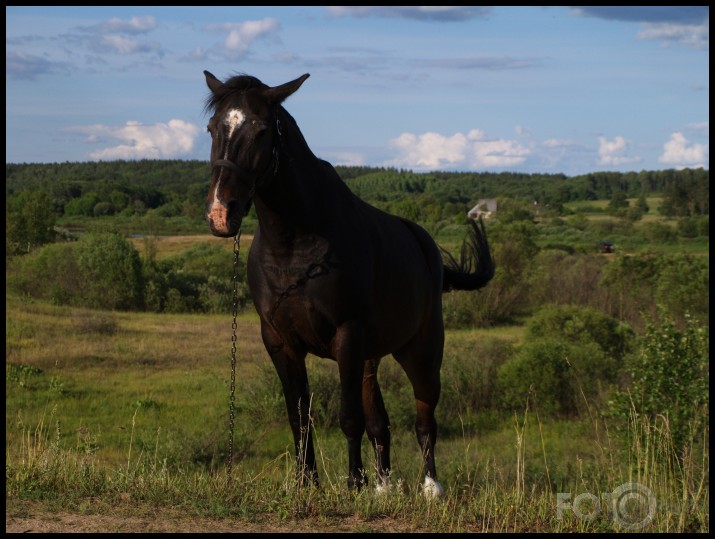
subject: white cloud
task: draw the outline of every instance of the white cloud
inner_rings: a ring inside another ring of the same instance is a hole
[[[326,10],[332,15],[338,17],[348,16],[361,17],[373,16],[378,17],[426,20],[441,22],[452,22],[469,20],[477,18],[487,18],[491,13],[491,7],[473,6],[326,6]]]
[[[599,137],[599,148],[598,152],[599,156],[598,165],[618,166],[630,163],[634,163],[640,161],[639,157],[625,155],[630,148],[630,141],[621,136],[616,136],[612,141],[608,141],[605,137]]]
[[[522,164],[531,151],[517,142],[510,140],[499,139],[488,141],[478,141],[474,143],[472,155],[472,165],[479,168],[492,168],[511,167]]]
[[[154,29],[157,25],[155,17],[151,16],[146,16],[142,17],[133,17],[127,20],[116,18],[109,19],[97,25],[88,28],[86,29],[102,33],[118,33],[133,34],[146,33]]]
[[[678,167],[706,167],[709,163],[709,145],[705,144],[695,144],[689,145],[689,142],[681,132],[676,132],[671,134],[670,138],[664,145],[664,152],[659,158],[660,162]]]
[[[193,148],[195,140],[200,131],[196,125],[177,119],[173,119],[166,123],[158,123],[151,125],[146,125],[136,121],[129,121],[123,126],[117,127],[100,125],[80,126],[70,130],[82,133],[87,137],[86,141],[94,143],[109,140],[117,140],[122,144],[91,152],[89,158],[97,160],[130,159],[161,159],[176,158],[189,153]]]
[[[705,121],[703,122],[699,122],[693,123],[686,125],[686,129],[698,135],[709,137],[709,121]]]
[[[445,166],[458,165],[465,161],[468,140],[465,135],[458,133],[450,137],[446,137],[440,134],[432,132],[428,132],[421,135],[417,135],[410,133],[404,133],[390,142],[390,146],[398,151],[399,156],[395,159],[393,164],[397,166],[407,166],[416,168],[435,169]]]
[[[574,141],[563,139],[547,139],[541,144],[547,148],[565,148],[570,147],[576,145]]]
[[[238,59],[245,55],[249,48],[257,39],[272,35],[280,29],[280,24],[276,19],[270,18],[266,18],[261,20],[249,21],[238,23],[213,24],[204,26],[204,30],[211,31],[221,31],[229,33],[224,42],[225,53],[232,59]]]
[[[208,57],[208,51],[207,51],[201,47],[197,47],[180,57],[178,58],[179,62],[185,63],[204,62]]]
[[[671,43],[677,43],[698,49],[707,49],[709,46],[709,19],[706,23],[697,25],[693,24],[653,23],[645,24],[643,30],[639,32],[637,38],[645,40],[655,40],[662,41],[665,46]]]
[[[124,55],[147,52],[160,51],[161,47],[157,42],[141,41],[128,37],[117,35],[107,35],[102,37],[99,43],[101,48],[112,50],[117,54]]]
[[[390,141],[390,145],[398,154],[396,158],[388,162],[387,166],[402,166],[417,169],[435,170],[445,167],[501,168],[522,164],[530,153],[529,149],[512,140],[489,140],[483,130],[473,129],[466,134],[456,133],[449,137],[433,132],[428,132],[420,135],[405,133]]]
[[[334,165],[347,166],[364,166],[366,163],[365,156],[361,153],[349,151],[328,151],[326,156]]]

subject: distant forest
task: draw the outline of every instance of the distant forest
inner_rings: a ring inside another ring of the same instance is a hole
[[[337,166],[338,174],[356,194],[368,202],[388,211],[425,223],[463,214],[481,198],[509,199],[548,207],[557,214],[562,212],[564,202],[643,197],[657,194],[663,198],[660,214],[679,217],[709,214],[709,170],[695,169],[628,172],[597,172],[571,177],[561,174],[532,174],[509,172],[438,172],[416,173],[409,170],[386,168]],[[13,200],[26,191],[47,193],[55,214],[60,217],[82,216],[97,217],[114,215],[139,216],[151,210],[159,217],[180,217],[203,219],[203,207],[209,184],[209,166],[206,161],[166,160],[125,161],[37,164],[6,164],[6,209],[12,209]]]

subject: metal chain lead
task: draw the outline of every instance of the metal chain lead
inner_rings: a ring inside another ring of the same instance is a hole
[[[231,373],[229,412],[229,440],[227,462],[227,474],[230,478],[232,468],[233,454],[234,424],[235,379],[237,342],[238,287],[238,275],[240,244],[241,229],[239,229],[234,239],[233,254],[233,266],[234,270],[233,277],[233,311],[232,334]]]

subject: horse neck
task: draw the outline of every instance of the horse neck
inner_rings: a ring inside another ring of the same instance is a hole
[[[320,162],[311,151],[292,117],[283,109],[280,117],[282,133],[279,148],[279,164],[277,173],[263,188],[258,190],[254,199],[262,240],[278,248],[290,249],[291,244],[302,236],[310,233],[315,227],[317,206],[316,195],[323,187],[325,182],[320,170]]]

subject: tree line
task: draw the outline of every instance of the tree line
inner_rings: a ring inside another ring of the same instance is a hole
[[[351,167],[337,166],[338,174],[354,192],[369,203],[392,210],[415,212],[408,202],[403,209],[398,205],[407,198],[420,206],[433,206],[432,211],[422,212],[421,220],[438,219],[464,210],[465,206],[474,205],[478,199],[503,197],[531,202],[535,201],[558,212],[566,202],[605,199],[624,195],[633,198],[659,192],[664,198],[661,214],[677,217],[709,214],[709,170],[694,169],[628,172],[597,172],[571,177],[559,174],[500,172],[438,172],[418,173],[402,169],[374,167]],[[202,218],[203,204],[209,185],[209,167],[206,161],[162,160],[36,164],[6,164],[6,200],[10,202],[24,191],[44,191],[49,194],[53,210],[57,215],[97,217],[116,214],[141,215],[150,210],[160,210],[161,217],[183,215],[189,218]]]

